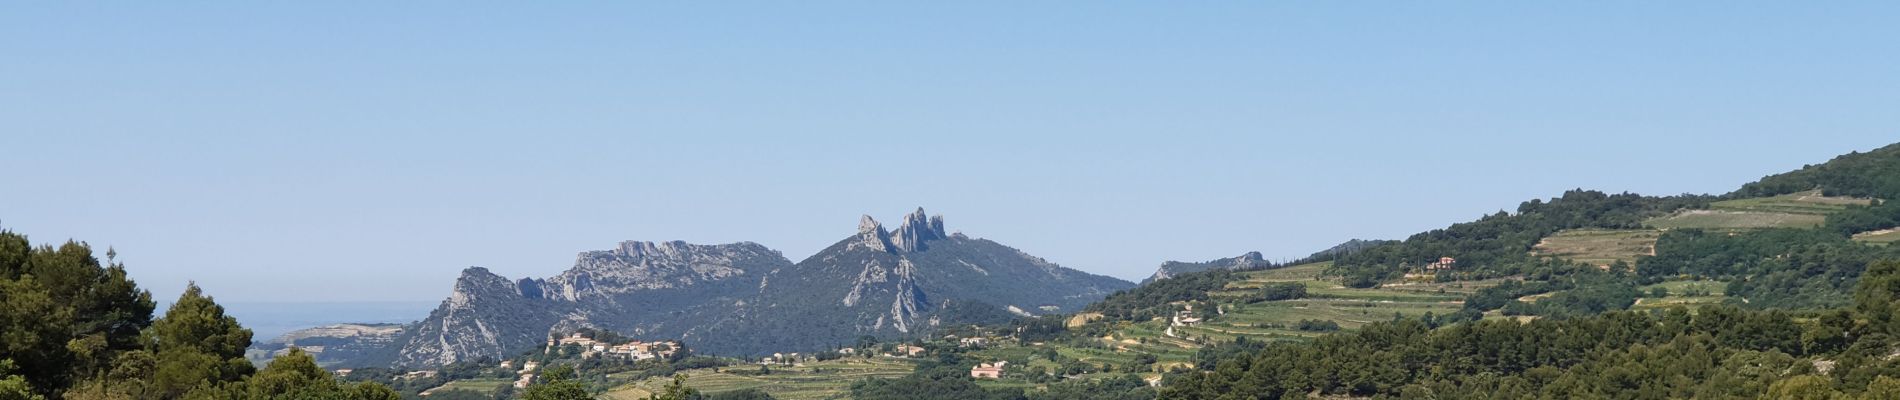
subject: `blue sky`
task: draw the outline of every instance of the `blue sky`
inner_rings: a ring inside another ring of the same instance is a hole
[[[756,241],[780,250],[796,261],[853,232],[861,213],[889,221],[918,206],[946,215],[949,229],[996,240],[1071,267],[1136,280],[1165,260],[1206,260],[1255,250],[1290,259],[1350,238],[1398,238],[1578,187],[1655,194],[1724,192],[1755,178],[1900,140],[1900,11],[1894,3],[1608,2],[1563,5],[1516,2],[1079,3],[705,2],[530,5],[364,2],[196,4],[35,2],[0,5],[0,169],[0,225],[46,242],[75,238],[118,249],[140,283],[168,301],[191,279],[225,301],[436,300],[446,296],[459,269],[479,265],[509,276],[550,276],[569,266],[575,253],[629,240]]]

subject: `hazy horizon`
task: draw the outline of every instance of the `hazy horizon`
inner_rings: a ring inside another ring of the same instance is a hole
[[[358,6],[335,4],[15,4],[0,15],[0,117],[12,182],[0,201],[0,225],[46,245],[77,238],[117,251],[138,283],[167,304],[193,279],[222,302],[440,301],[463,268],[479,265],[511,278],[552,276],[571,266],[575,254],[627,241],[758,242],[796,261],[854,233],[860,214],[891,225],[917,206],[946,217],[947,229],[999,242],[1072,268],[1138,282],[1165,260],[1201,261],[1260,251],[1275,260],[1296,258],[1352,238],[1397,239],[1577,188],[1650,194],[1724,193],[1759,177],[1900,141],[1900,41],[1891,40],[1891,3],[1796,5],[1673,2],[1608,5],[1494,4],[1483,11],[1425,4],[1200,4],[1192,7],[1026,4],[903,5],[830,3],[463,7],[440,4]]]

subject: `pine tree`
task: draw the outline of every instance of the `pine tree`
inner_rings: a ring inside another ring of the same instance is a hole
[[[235,318],[225,314],[223,307],[215,303],[212,298],[203,295],[201,289],[192,283],[161,319],[153,323],[149,333],[150,346],[158,359],[153,383],[162,397],[175,398],[195,387],[239,380],[253,372],[254,368],[244,357],[245,348],[251,343],[252,332],[238,324]]]

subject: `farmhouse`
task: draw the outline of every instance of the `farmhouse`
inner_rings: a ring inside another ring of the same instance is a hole
[[[1428,271],[1451,270],[1456,262],[1455,258],[1451,257],[1440,257],[1436,262],[1426,265],[1424,270]]]
[[[1202,318],[1194,316],[1192,305],[1186,305],[1185,310],[1177,312],[1173,319],[1173,326],[1187,326],[1192,327],[1202,322]]]
[[[1004,368],[1008,361],[998,361],[995,363],[982,363],[972,368],[970,374],[971,378],[986,379],[1000,379]]]
[[[894,348],[895,356],[908,357],[912,357],[920,355],[926,351],[925,348],[919,346],[905,345],[901,345]]]

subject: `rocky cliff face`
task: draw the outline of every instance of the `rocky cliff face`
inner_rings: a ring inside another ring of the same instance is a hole
[[[995,242],[947,233],[941,216],[927,217],[920,208],[891,231],[869,216],[862,218],[856,233],[795,265],[777,252],[756,244],[698,245],[676,242],[624,242],[612,250],[581,252],[572,268],[551,278],[510,280],[478,267],[466,270],[448,299],[428,317],[404,332],[390,364],[424,366],[489,357],[499,358],[535,348],[551,334],[586,326],[639,336],[681,339],[689,348],[721,354],[758,354],[779,351],[809,351],[848,342],[862,335],[894,337],[920,334],[945,323],[992,322],[1016,315],[1074,310],[1133,284],[1065,268]]]
[[[593,326],[636,334],[675,338],[705,333],[691,323],[720,317],[736,298],[749,294],[767,272],[792,265],[781,254],[757,244],[696,245],[679,242],[629,242],[610,250],[581,252],[572,268],[551,278],[512,281],[478,267],[466,269],[447,300],[400,339],[394,364],[411,366],[434,365],[483,357],[501,358],[537,347],[554,330]]]
[[[1226,258],[1203,262],[1187,262],[1169,261],[1160,266],[1152,276],[1142,281],[1141,285],[1158,280],[1165,279],[1182,274],[1217,269],[1243,269],[1270,265],[1259,252],[1249,252],[1240,256]]]

